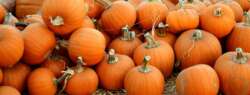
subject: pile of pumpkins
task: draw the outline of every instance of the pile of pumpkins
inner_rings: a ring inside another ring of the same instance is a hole
[[[105,0],[16,0],[16,6],[14,14],[8,12],[2,4],[0,8],[0,48],[0,95],[21,95],[21,93],[27,91],[29,95],[51,95],[67,93],[69,95],[91,95],[99,88],[110,90],[118,90],[125,89],[128,95],[160,95],[164,94],[164,87],[165,81],[172,73],[173,69],[178,69],[181,71],[178,75],[176,81],[176,93],[179,95],[217,95],[220,91],[226,95],[250,95],[250,52],[250,20],[250,0],[223,0],[219,1],[211,0],[148,0],[127,0],[129,1],[118,0],[113,1]]]

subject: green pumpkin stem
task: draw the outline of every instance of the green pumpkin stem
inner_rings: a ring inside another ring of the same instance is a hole
[[[160,22],[157,27],[156,30],[156,32],[157,36],[161,37],[165,37],[166,35],[166,29],[168,26],[169,25],[165,25],[161,22]]]
[[[50,18],[50,23],[54,26],[59,26],[64,25],[64,21],[63,17],[59,16],[54,16],[56,17],[50,17],[49,20]]]
[[[86,65],[85,61],[84,63],[82,57],[78,56],[80,57],[77,57],[77,63],[76,68],[76,72],[80,73],[80,72],[84,71],[84,67],[81,65]]]
[[[236,50],[235,50],[237,54],[236,57],[235,61],[238,63],[242,64],[247,63],[248,59],[247,56],[244,56],[242,48],[236,48]]]
[[[197,41],[198,40],[202,39],[203,35],[201,30],[194,30],[194,33],[192,35],[193,40]]]
[[[126,26],[122,28],[123,36],[122,34],[121,40],[128,41],[134,40],[135,36],[135,32],[133,31],[129,31],[129,28],[127,24]]]
[[[74,74],[74,70],[73,70],[69,68],[65,71],[63,71],[63,75],[56,80],[56,85],[58,86],[63,80],[64,82],[64,83],[62,87],[59,91],[58,93],[60,93],[57,95],[61,95],[65,89],[68,81]]]
[[[148,49],[152,48],[156,48],[156,47],[160,46],[160,43],[156,41],[155,40],[152,36],[152,35],[149,34],[151,33],[148,33],[144,34],[144,36],[147,42],[147,45],[144,47]]]
[[[110,64],[114,64],[118,62],[120,60],[118,58],[115,54],[115,50],[114,49],[110,49],[108,55],[108,63]]]
[[[218,16],[218,17],[222,16],[222,11],[221,7],[219,7],[215,9],[214,12],[214,16]]]
[[[145,56],[143,60],[143,65],[140,69],[139,67],[139,71],[143,73],[147,73],[151,71],[151,69],[147,67],[148,64],[151,58],[150,56]]]
[[[244,12],[244,14],[245,18],[244,23],[246,26],[250,26],[250,13],[248,12]]]
[[[178,2],[180,8],[183,8],[185,3],[185,1],[183,0],[179,0],[179,4]],[[188,2],[189,2],[189,1],[188,0]]]

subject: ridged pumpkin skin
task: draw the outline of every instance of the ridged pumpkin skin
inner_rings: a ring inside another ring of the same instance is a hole
[[[33,23],[35,24],[31,24],[25,28],[25,30],[21,33],[23,33],[24,41],[24,45],[25,49],[24,50],[23,61],[28,64],[34,65],[37,64],[41,64],[50,54],[53,48],[55,47],[56,43],[56,39],[54,35],[44,24],[38,23]]]
[[[201,28],[213,34],[218,38],[220,38],[224,37],[229,34],[235,25],[236,23],[234,15],[234,13],[230,7],[226,5],[222,4],[216,4],[209,6],[202,11],[200,15],[200,24]],[[216,13],[217,12],[219,13]]]
[[[72,61],[76,62],[77,58],[78,57],[82,57],[86,63],[87,66],[91,66],[96,64],[100,62],[103,58],[105,53],[105,48],[106,42],[105,44],[105,39],[102,33],[97,30],[89,28],[80,28],[72,34],[69,40],[68,52],[70,57]]]
[[[0,31],[1,29],[0,36],[0,59],[1,57],[0,63],[0,67],[11,67],[17,63],[21,58],[23,54],[24,50],[24,42],[21,33],[14,27],[6,25],[0,25]]]
[[[136,20],[136,9],[129,3],[125,1],[115,1],[102,13],[100,20],[101,20],[101,24],[104,30],[104,31],[108,32],[108,33],[113,35],[117,35],[121,33],[120,31],[124,26],[129,25],[127,26],[132,27],[134,24]],[[122,15],[121,13],[122,11]]]
[[[31,72],[30,76],[28,78],[27,85],[28,87],[29,95],[55,95],[57,90],[57,87],[54,82],[56,80],[54,80],[55,78],[53,74],[49,69],[45,68],[39,68],[35,69],[35,70]]]
[[[95,25],[91,19],[90,17],[86,16],[85,15],[83,23],[81,28],[91,28],[95,29]]]
[[[66,35],[71,33],[75,30],[81,27],[82,24],[84,20],[83,18],[86,16],[87,11],[85,7],[84,8],[85,4],[83,1],[84,0],[45,0],[41,10],[42,13],[42,17],[47,26],[56,33],[60,35]]]
[[[176,81],[176,87],[177,95],[217,95],[217,94],[219,91],[219,79],[215,70],[208,65],[202,64],[198,64],[200,65],[196,65],[189,68],[185,69],[179,73],[177,78]]]
[[[243,56],[247,58],[244,63],[241,63],[234,61],[237,60],[237,53],[235,52],[229,52],[227,53],[226,53],[217,59],[214,68],[216,71],[219,77],[220,81],[221,91],[226,95],[249,95],[250,93],[250,75],[249,77],[250,69],[250,60],[249,62],[250,54],[248,53],[243,53]]]
[[[104,10],[104,7],[100,4],[94,0],[84,0],[88,5],[88,10],[87,15],[91,18],[99,18],[99,17]]]
[[[160,22],[164,22],[166,19],[166,17],[168,13],[168,9],[163,3],[156,1],[145,1],[143,2],[138,6],[137,11],[138,22],[142,28],[147,29],[151,29],[154,23],[154,21],[157,26]]]
[[[223,0],[225,1],[221,1],[217,3],[221,3],[229,6],[232,10],[234,12],[235,18],[236,21],[239,22],[242,20],[243,16],[243,10],[239,3],[235,2],[237,1],[231,0]]]
[[[42,5],[45,0],[14,0],[16,1],[16,5],[15,12],[17,17],[19,18],[23,18],[27,15],[30,15],[38,13],[38,12],[40,9]]]
[[[111,63],[109,62],[113,60],[109,60],[109,56],[111,55],[107,55],[107,56],[101,63],[97,65],[96,70],[97,73],[99,77],[101,86],[106,89],[111,90],[119,90],[123,88],[124,79],[127,72],[135,66],[133,60],[129,57],[125,55],[116,54],[113,56],[116,56],[118,60],[114,63]]]
[[[194,29],[197,27],[198,27],[199,23],[199,15],[195,10],[191,9],[187,9],[181,8],[182,9],[177,9],[179,10],[169,12],[169,13],[167,17],[166,24],[168,24],[169,30],[170,32],[175,33],[179,33],[185,31],[183,30]]]
[[[3,80],[2,85],[14,87],[15,88],[21,92],[22,92],[25,87],[26,83],[26,80],[29,75],[31,71],[31,68],[27,65],[22,63],[18,63],[11,68],[4,68],[3,71]]]
[[[42,23],[43,25],[44,22],[41,16],[42,15],[35,14],[33,15],[28,15],[24,18],[23,22],[30,23],[28,24],[35,23]]]
[[[244,11],[246,11],[250,9],[250,2],[247,0],[234,0],[240,4]]]
[[[169,44],[169,46],[170,44],[172,48],[173,47],[177,38],[176,35],[175,35],[172,33],[164,31],[167,33],[163,34],[157,34],[157,32],[154,36],[155,39],[158,40],[164,41],[164,42]]]
[[[211,66],[213,66],[216,60],[222,53],[222,49],[219,41],[215,36],[208,32],[201,30],[197,30],[190,30],[183,32],[180,36],[176,41],[174,49],[178,61],[180,61],[180,68],[183,69],[198,64],[207,64]],[[194,37],[195,35],[194,34],[198,35],[197,34],[198,31],[200,31],[201,35],[201,37],[199,37],[198,36]],[[196,41],[196,37],[197,37],[199,38]]]
[[[8,86],[0,86],[0,95],[21,95],[21,93],[16,89],[12,87]]]
[[[66,63],[64,59],[59,59],[61,58],[55,59],[51,58],[50,60],[50,58],[46,60],[42,65],[42,67],[47,68],[52,71],[55,76],[56,77],[60,77],[62,74],[62,70],[63,72],[66,68]]]
[[[6,11],[4,7],[2,6],[4,5],[0,5],[0,23],[3,23],[5,15],[6,15]]]

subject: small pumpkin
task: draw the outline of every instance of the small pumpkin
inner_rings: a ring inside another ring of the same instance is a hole
[[[4,68],[3,71],[3,80],[2,85],[9,86],[16,88],[18,91],[22,92],[25,87],[26,81],[26,80],[28,77],[31,71],[31,68],[27,65],[22,63],[18,63],[11,68]]]
[[[177,59],[180,63],[180,68],[183,69],[198,64],[207,64],[211,66],[213,66],[216,60],[222,53],[222,49],[219,41],[215,36],[208,32],[202,30],[196,29],[194,30],[190,30],[183,32],[180,36],[176,41],[175,46],[174,48]]]
[[[21,93],[16,89],[12,87],[8,86],[0,86],[0,95],[21,95]]]
[[[95,25],[90,17],[86,16],[85,15],[83,23],[81,28],[94,28],[95,30]]]
[[[149,65],[150,56],[145,56],[143,60],[143,65],[138,66],[131,69],[126,75],[124,81],[124,87],[127,92],[128,95],[162,95],[164,90],[164,77],[160,71],[160,70],[155,67],[151,65]]]
[[[163,74],[165,77],[169,77],[167,76],[171,75],[173,69],[175,57],[174,52],[171,46],[168,44],[162,41],[157,41],[148,33],[147,33],[143,36],[145,37],[147,42],[144,43],[137,47],[134,52],[133,57],[134,61],[136,65],[141,65],[143,62],[144,56],[151,56],[151,61],[150,59],[149,64],[154,66],[158,68]],[[160,55],[162,56],[157,56]]]
[[[35,14],[31,15],[24,16],[26,17],[24,19],[23,22],[27,23],[31,23],[29,24],[34,23],[44,23],[43,19],[42,19],[41,15]]]
[[[132,56],[135,49],[141,44],[142,44],[142,43],[139,38],[135,37],[136,36],[135,32],[131,31],[129,31],[128,27],[125,27],[121,30],[123,31],[123,35],[122,36],[115,39],[110,43],[109,47],[110,49],[114,49],[117,53],[126,55],[131,56]]]
[[[56,77],[60,77],[62,74],[62,70],[63,72],[66,68],[66,61],[63,59],[64,58],[58,55],[54,55],[53,57],[53,55],[47,59],[42,65],[42,67],[48,68],[48,69],[52,71],[55,76]]]
[[[45,0],[34,0],[36,1],[32,0],[15,0],[16,2],[15,13],[18,18],[23,18],[27,15],[35,14],[38,13],[38,12],[40,9],[42,5]]]
[[[250,75],[249,77],[250,69],[250,65],[249,61],[250,55],[249,53],[244,53],[242,49],[237,47],[235,52],[228,52],[218,58],[215,64],[214,68],[218,75],[220,80],[221,91],[226,95],[249,95],[250,93]]]
[[[24,42],[21,33],[20,34],[19,30],[12,26],[6,25],[0,25],[0,31],[1,29],[0,36],[0,59],[1,57],[0,63],[0,67],[11,67],[15,65],[21,58],[23,56],[24,48]]]
[[[208,65],[202,64],[198,64],[200,65],[196,65],[189,68],[185,69],[178,74],[176,81],[176,91],[178,95],[217,95],[219,91],[219,79],[215,70]],[[194,89],[196,90],[193,90]]]
[[[86,16],[87,12],[87,9],[83,6],[85,6],[85,4],[83,0],[45,0],[42,7],[41,11],[42,13],[42,17],[47,26],[54,32],[60,35],[66,35],[71,33],[75,30],[81,27],[84,21],[84,19],[82,19]]]
[[[221,38],[227,36],[231,31],[235,25],[235,23],[236,23],[234,14],[231,8],[228,6],[224,4],[219,4],[221,3],[217,4],[216,4],[209,6],[202,11],[200,15],[200,24],[201,28],[213,34],[218,38]]]
[[[129,70],[133,68],[135,66],[133,60],[128,56],[119,54],[115,54],[115,53],[114,49],[110,49],[109,53],[101,63],[97,65],[96,70],[96,71],[98,75],[100,80],[100,84],[101,84],[103,88],[110,90],[119,90],[123,88],[123,84],[125,76]]]
[[[54,48],[56,44],[56,40],[54,35],[44,24],[38,23],[33,23],[26,27],[23,32],[24,41],[24,45],[25,49],[24,50],[23,61],[28,64],[34,65],[37,64],[41,64],[50,54]]]
[[[88,10],[87,15],[91,18],[99,18],[99,17],[102,13],[104,11],[104,7],[100,4],[94,0],[83,0],[87,3],[88,7]]]
[[[240,4],[233,0],[224,0],[217,3],[221,3],[229,6],[233,11],[235,16],[235,20],[238,22],[240,22],[242,20],[243,14],[243,10],[240,5]]]
[[[250,9],[250,4],[249,0],[235,0],[236,2],[240,4],[243,10],[246,11]]]

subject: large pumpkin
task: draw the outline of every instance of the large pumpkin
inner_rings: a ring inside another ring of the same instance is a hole
[[[226,95],[249,95],[250,93],[250,75],[249,77],[250,69],[250,65],[249,61],[250,55],[249,53],[244,53],[241,48],[237,48],[236,51],[237,52],[228,52],[223,55],[217,59],[216,63],[214,67],[219,77],[220,81],[221,91]]]
[[[33,24],[29,24],[31,25],[27,26],[23,32],[24,40],[24,45],[25,49],[24,50],[23,61],[28,64],[40,64],[49,56],[51,52],[54,48],[56,44],[56,40],[54,34],[43,24],[39,23],[35,23]]]
[[[14,27],[6,25],[0,25],[0,31],[1,29],[0,36],[0,59],[1,57],[0,63],[0,67],[11,67],[17,63],[21,58],[23,56],[24,46],[24,42],[21,33]]]
[[[69,34],[78,28],[80,28],[81,27],[84,20],[83,18],[84,18],[87,12],[84,1],[82,0],[45,0],[42,7],[41,11],[42,13],[42,17],[47,26],[56,33],[60,35],[65,35]]]
[[[243,14],[243,10],[241,6],[239,5],[240,4],[233,0],[224,0],[217,3],[220,3],[225,4],[229,6],[233,11],[235,16],[235,20],[238,22],[240,22],[242,20]]]
[[[16,5],[15,12],[17,17],[19,18],[23,18],[27,15],[37,14],[39,12],[44,0],[16,0]]]
[[[219,90],[219,79],[217,75],[217,74],[214,69],[207,65],[201,64],[197,65],[196,65],[189,68],[185,69],[178,74],[176,81],[176,87],[177,95],[217,95]],[[193,90],[194,89],[196,90]]]
[[[174,48],[176,55],[177,59],[180,63],[180,68],[183,69],[184,69],[193,65],[198,64],[209,64],[207,65],[213,66],[216,60],[222,53],[222,49],[220,43],[216,37],[210,33],[202,30],[194,29],[196,30],[189,30],[185,32],[183,32],[177,40]]]
[[[8,86],[0,86],[0,95],[21,95],[21,93],[16,89],[12,87]]]

